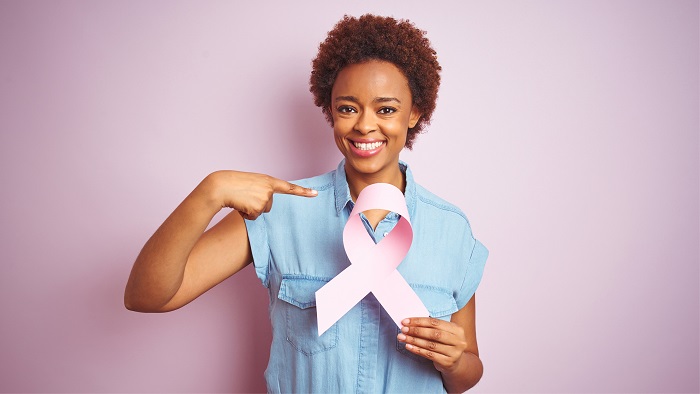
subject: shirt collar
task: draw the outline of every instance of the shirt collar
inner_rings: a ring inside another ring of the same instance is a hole
[[[334,183],[335,195],[336,213],[338,216],[349,203],[351,211],[354,206],[349,189],[344,166],[345,164],[345,158],[339,164],[335,172],[335,185]],[[409,167],[405,162],[399,161],[400,170],[405,174],[406,182],[405,192],[404,195],[410,217],[413,217],[416,203],[416,185]]]

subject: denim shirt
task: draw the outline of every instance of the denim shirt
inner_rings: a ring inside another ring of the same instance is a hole
[[[440,374],[431,361],[411,353],[397,340],[398,328],[371,293],[364,298],[322,335],[318,337],[315,301],[315,292],[350,265],[343,246],[342,233],[353,205],[342,161],[335,171],[294,183],[317,190],[318,196],[310,198],[277,194],[271,211],[246,224],[257,276],[268,289],[270,299],[269,310],[273,336],[269,361],[265,374],[268,393],[306,392],[342,393],[408,392],[436,393],[445,392]],[[406,179],[405,197],[414,233],[413,244],[398,270],[421,299],[433,317],[449,320],[452,314],[466,305],[479,284],[488,252],[484,246],[473,237],[468,220],[460,210],[415,183],[407,164],[399,163]],[[398,223],[399,216],[392,211],[373,230],[363,215],[365,227],[377,243]]]

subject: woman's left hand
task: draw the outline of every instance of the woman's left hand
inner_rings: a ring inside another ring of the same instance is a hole
[[[455,370],[462,358],[467,347],[467,343],[464,329],[456,323],[430,317],[407,318],[402,321],[403,327],[397,337],[399,341],[405,343],[408,351],[433,361],[436,369],[442,373]]]

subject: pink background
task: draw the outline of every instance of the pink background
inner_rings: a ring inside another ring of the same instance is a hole
[[[699,388],[699,119],[699,6],[697,1],[629,1],[574,1],[370,2],[72,1],[1,1],[0,11],[0,391],[126,392],[261,391],[270,338],[266,293],[249,268],[178,312],[158,315],[131,313],[122,306],[123,289],[133,260],[150,234],[207,173],[226,168],[268,173],[288,180],[332,170],[340,159],[321,111],[313,106],[307,85],[311,59],[324,35],[343,14],[377,13],[410,19],[427,32],[439,54],[444,71],[438,106],[431,128],[405,156],[420,183],[461,207],[469,216],[476,235],[492,251],[478,295],[478,333],[486,373],[474,392],[697,392]]]

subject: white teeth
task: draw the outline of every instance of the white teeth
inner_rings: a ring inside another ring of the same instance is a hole
[[[375,149],[382,145],[382,142],[365,143],[361,143],[353,142],[354,146],[359,149],[362,150],[370,150]]]

